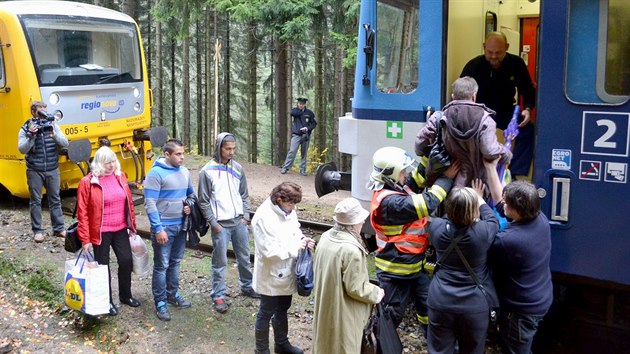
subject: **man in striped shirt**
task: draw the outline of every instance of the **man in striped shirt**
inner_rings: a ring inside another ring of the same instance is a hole
[[[188,169],[183,166],[184,158],[184,150],[183,143],[176,139],[169,139],[163,148],[164,156],[157,159],[146,177],[144,184],[145,208],[151,225],[151,239],[154,252],[154,267],[152,279],[152,291],[156,307],[156,313],[158,318],[163,321],[168,321],[172,318],[167,307],[167,303],[181,308],[187,308],[192,305],[178,293],[179,281],[179,268],[184,255],[186,242],[186,231],[182,231],[182,222],[184,214],[190,214],[190,208],[184,204],[185,198],[195,196]]]

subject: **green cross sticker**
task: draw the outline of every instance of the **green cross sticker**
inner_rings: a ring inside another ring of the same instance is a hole
[[[386,134],[387,138],[394,139],[403,139],[403,122],[399,121],[387,121],[387,129]]]

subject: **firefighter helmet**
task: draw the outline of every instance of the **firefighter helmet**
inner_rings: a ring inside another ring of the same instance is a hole
[[[367,188],[376,191],[382,189],[385,184],[393,184],[397,183],[401,173],[403,171],[418,162],[414,158],[401,148],[395,147],[385,147],[377,150],[374,154],[372,159],[373,163],[373,168]]]

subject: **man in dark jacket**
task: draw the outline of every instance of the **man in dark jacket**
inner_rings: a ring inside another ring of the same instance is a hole
[[[508,53],[509,44],[505,35],[500,32],[490,32],[486,38],[484,45],[484,54],[471,59],[465,66],[460,77],[470,76],[475,79],[479,86],[476,102],[484,104],[496,112],[495,119],[497,128],[505,130],[511,119],[513,113],[514,105],[520,103],[515,100],[515,95],[518,90],[518,96],[522,101],[524,108],[521,114],[522,120],[519,125],[520,132],[515,141],[513,158],[510,167],[513,176],[523,176],[528,175],[533,155],[534,141],[534,128],[531,119],[531,111],[535,105],[535,89],[525,63],[519,56]]]
[[[27,179],[30,197],[30,213],[32,229],[34,233],[34,241],[40,243],[44,241],[44,231],[42,227],[42,207],[41,203],[43,186],[46,190],[51,220],[54,236],[65,237],[65,230],[61,205],[60,190],[60,173],[58,161],[58,146],[62,148],[68,146],[68,139],[53,119],[48,118],[46,102],[40,101],[33,101],[30,108],[32,117],[27,120],[19,130],[18,139],[18,148],[21,153],[25,154]]]
[[[300,148],[301,157],[300,170],[301,175],[306,176],[306,161],[310,137],[311,132],[314,130],[317,124],[314,113],[310,110],[306,108],[306,102],[309,101],[305,98],[297,98],[297,107],[293,108],[291,112],[292,122],[292,135],[290,148],[280,173],[285,174],[292,166],[296,156],[298,147]]]

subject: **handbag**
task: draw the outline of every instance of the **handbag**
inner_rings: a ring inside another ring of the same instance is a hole
[[[313,262],[311,252],[309,248],[305,248],[298,256],[296,264],[296,268],[295,272],[297,280],[297,288],[299,296],[309,296],[314,286],[314,279]]]
[[[129,239],[132,255],[133,273],[141,277],[145,277],[150,273],[151,269],[149,262],[149,254],[148,249],[144,241],[140,236],[136,234],[131,234]]]
[[[78,227],[79,223],[77,220],[66,229],[66,233],[64,245],[64,249],[68,252],[74,253],[82,248],[82,244],[78,237]]]
[[[428,160],[428,175],[433,176],[433,179],[442,174],[451,164],[451,159],[444,144],[442,136],[442,127],[445,123],[442,111],[436,111],[436,137],[433,144],[429,145]]]
[[[377,343],[376,336],[374,331],[376,323],[377,318],[375,308],[373,305],[369,319],[363,330],[361,344],[361,354],[377,354]]]
[[[87,315],[95,316],[109,313],[110,306],[109,283],[109,275],[108,266],[98,264],[90,253],[84,253],[82,249],[75,259],[66,260],[65,265],[66,271],[64,279],[64,302],[67,307],[81,312]]]

